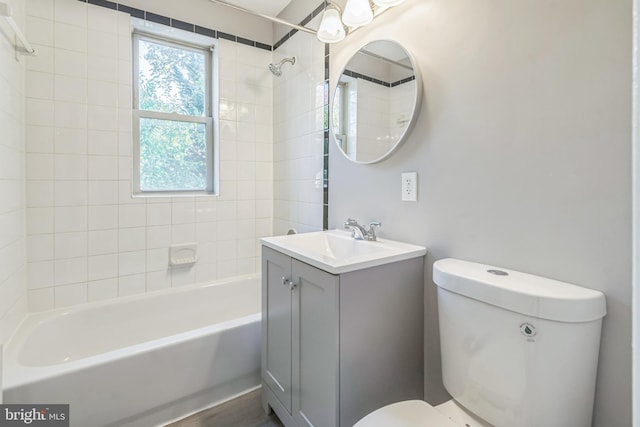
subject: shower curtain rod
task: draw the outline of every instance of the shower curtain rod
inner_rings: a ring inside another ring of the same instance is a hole
[[[289,22],[276,17],[269,16],[249,9],[229,3],[223,0],[209,0],[210,2],[231,8],[240,11],[254,15],[271,21],[275,23],[281,24],[310,34],[317,35],[317,32],[313,30],[303,26],[295,24]]]

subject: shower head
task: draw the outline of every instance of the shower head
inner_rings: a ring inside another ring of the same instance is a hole
[[[294,55],[294,57],[282,59],[279,63],[275,64],[269,64],[268,68],[274,75],[278,77],[282,75],[281,67],[282,67],[284,63],[290,63],[294,65],[296,61],[296,57]]]

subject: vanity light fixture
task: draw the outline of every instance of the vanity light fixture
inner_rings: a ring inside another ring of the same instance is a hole
[[[340,10],[338,6],[332,3],[330,3],[325,10],[323,14],[320,26],[317,33],[317,39],[325,43],[335,43],[343,40],[346,35],[345,29],[340,17]]]
[[[344,11],[342,15],[342,22],[349,27],[357,27],[369,24],[373,19],[373,12],[369,0],[347,0]]]
[[[317,38],[324,43],[335,43],[343,40],[349,32],[368,24],[379,15],[385,11],[390,7],[396,6],[404,2],[404,0],[347,0],[343,13],[340,9],[339,6],[332,2],[328,3],[322,16],[319,29],[317,32]],[[222,1],[220,0],[209,0],[216,2]]]

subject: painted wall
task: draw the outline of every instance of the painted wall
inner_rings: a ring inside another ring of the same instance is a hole
[[[27,80],[27,186],[29,306],[31,310],[41,310],[145,292],[259,271],[258,237],[272,235],[273,200],[271,193],[272,159],[272,77],[266,67],[271,61],[271,52],[219,39],[220,117],[220,196],[132,198],[131,193],[131,58],[130,19],[127,14],[73,0],[40,0],[30,3],[27,27],[29,37],[41,53],[29,65]],[[194,267],[168,268],[168,245],[196,241],[199,246],[199,259]]]
[[[0,127],[2,134],[0,141],[0,213],[0,347],[6,342],[27,311],[26,294],[25,227],[25,137],[24,133],[25,107],[24,99],[26,56],[16,59],[14,47],[14,33],[5,20],[1,18],[0,27]],[[25,1],[8,1],[13,10],[13,18],[24,32],[25,24]]]
[[[371,27],[365,27],[331,48],[331,80],[336,82],[342,67],[357,47],[375,38],[395,38],[414,54],[424,79],[425,97],[418,122],[408,140],[393,157],[377,165],[364,166],[350,163],[331,144],[330,159],[330,227],[338,227],[349,216],[363,222],[381,220],[380,235],[427,246],[425,384],[427,401],[437,404],[447,398],[441,384],[435,288],[430,278],[432,263],[439,258],[452,257],[497,265],[601,290],[607,295],[608,314],[604,321],[593,426],[631,425],[631,95],[632,4],[630,0],[501,1],[491,0],[407,0],[403,5],[386,13]],[[418,202],[400,202],[400,174],[404,171],[418,171]]]

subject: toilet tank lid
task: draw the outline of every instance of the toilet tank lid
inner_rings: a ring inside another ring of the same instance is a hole
[[[433,280],[438,287],[499,307],[533,317],[564,322],[586,322],[600,319],[606,315],[606,306],[604,293],[598,291],[538,276],[488,265],[448,258],[436,261],[433,266]]]

